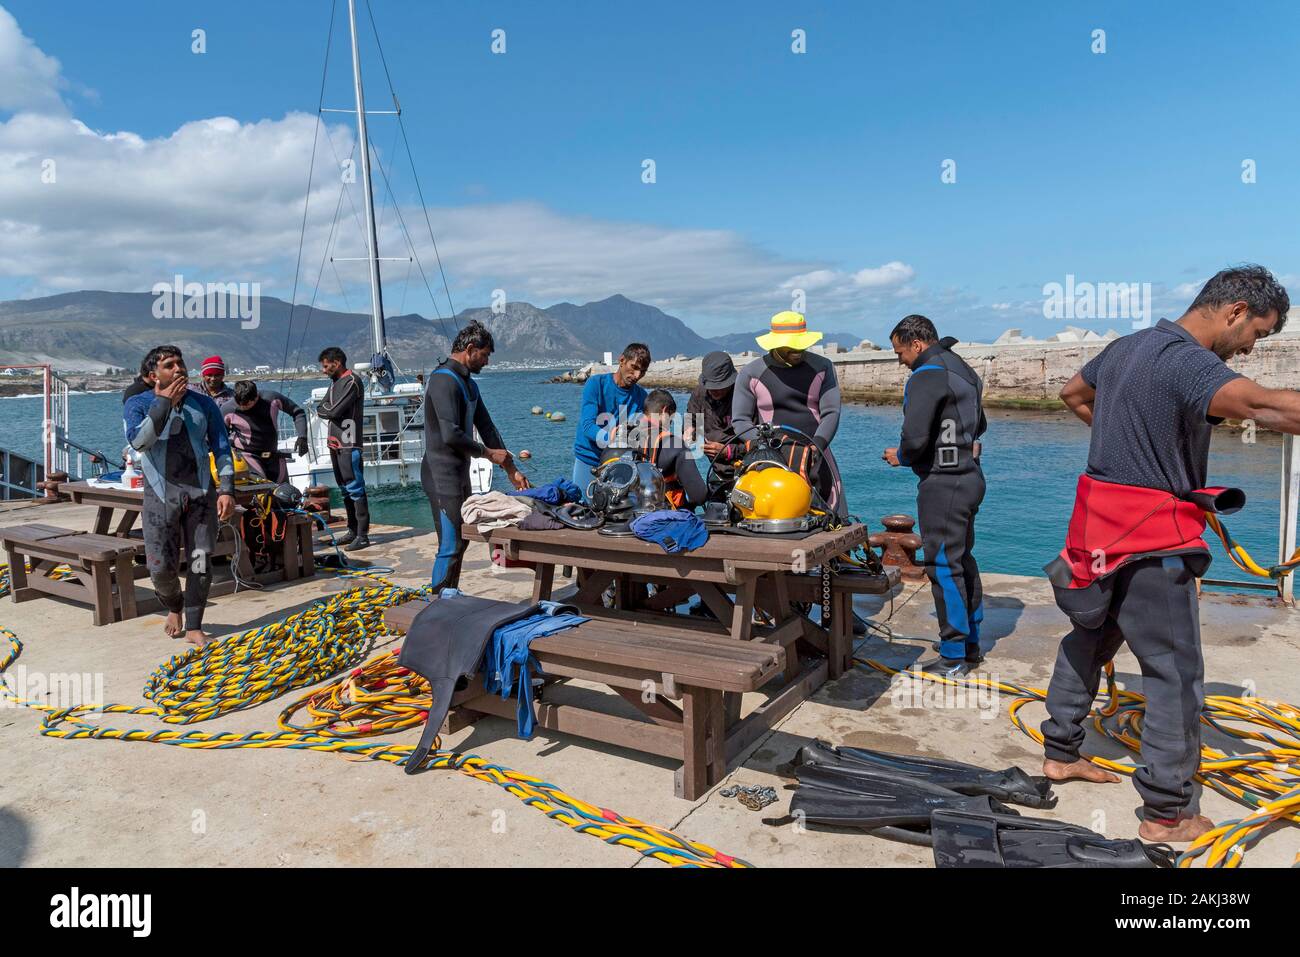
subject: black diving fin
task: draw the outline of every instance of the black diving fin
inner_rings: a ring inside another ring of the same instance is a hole
[[[800,784],[790,801],[790,814],[811,823],[874,830],[882,828],[902,828],[923,832],[929,825],[933,811],[944,809],[975,814],[1002,814],[1012,819],[1017,812],[985,795],[974,796],[960,795],[943,788],[922,783],[850,778],[825,767],[803,767],[796,771]]]
[[[967,796],[986,795],[999,801],[1040,809],[1053,808],[1057,801],[1046,778],[1032,777],[1016,766],[1001,770],[991,770],[959,762],[913,756],[907,756],[851,747],[833,747],[821,741],[802,747],[793,761],[797,769],[815,766],[834,769],[848,778],[929,784]]]
[[[1175,853],[1166,845],[1145,843],[1135,839],[1108,839],[1086,828],[1062,822],[997,814],[970,813],[957,809],[942,808],[935,810],[930,819],[931,844],[936,868],[1162,868],[1174,866]]]

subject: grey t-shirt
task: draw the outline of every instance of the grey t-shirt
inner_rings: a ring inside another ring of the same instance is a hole
[[[1207,414],[1211,400],[1222,386],[1240,376],[1177,324],[1162,318],[1156,326],[1122,337],[1109,345],[1080,371],[1083,378],[1096,391],[1087,472],[1091,477],[1108,482],[1166,490],[1180,496],[1207,485],[1208,455],[1212,425],[1222,421]]]

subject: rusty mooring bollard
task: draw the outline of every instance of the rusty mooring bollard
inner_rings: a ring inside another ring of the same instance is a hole
[[[922,546],[922,538],[912,531],[915,525],[915,519],[905,514],[893,514],[882,517],[881,521],[886,530],[872,534],[868,543],[873,547],[882,548],[882,560],[885,565],[899,566],[901,577],[906,581],[917,582],[925,580],[924,566],[917,564],[916,553]]]
[[[59,490],[60,483],[67,482],[69,477],[66,472],[58,471],[49,472],[46,478],[38,483],[38,487],[44,491],[44,499],[48,502],[54,502],[63,500],[67,497],[62,495]]]
[[[312,512],[318,512],[325,523],[329,525],[334,519],[330,512],[330,503],[329,488],[325,486],[312,486],[307,489],[304,499],[304,510]]]

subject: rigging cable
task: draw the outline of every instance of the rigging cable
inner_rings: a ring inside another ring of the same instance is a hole
[[[396,116],[406,150],[418,196],[443,284],[449,307],[451,318],[455,319],[456,313],[453,305],[448,282],[429,217],[427,207],[411,150],[400,108],[377,29],[369,0],[366,0],[367,11],[375,38],[381,62],[394,104],[397,109]]]
[[[281,367],[283,371],[287,367],[298,284],[305,240],[305,235],[314,175],[314,162],[322,124],[321,115],[330,53],[332,42],[333,24],[336,10],[337,0],[332,0],[325,56],[318,100],[318,109],[314,126],[311,157],[297,257],[293,286],[290,298],[290,310],[285,337],[285,347]],[[283,390],[286,374],[282,371],[280,385]],[[308,321],[311,317],[309,308]]]

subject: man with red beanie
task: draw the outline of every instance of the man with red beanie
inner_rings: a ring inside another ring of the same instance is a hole
[[[220,406],[223,402],[234,399],[234,392],[225,382],[224,378],[226,369],[223,359],[218,355],[214,355],[203,360],[200,370],[201,379],[199,384],[191,384],[189,388],[210,398]]]

